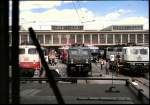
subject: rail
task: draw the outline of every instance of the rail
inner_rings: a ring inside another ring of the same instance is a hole
[[[149,103],[149,97],[148,97],[144,94],[143,89],[141,89],[135,86],[132,82],[127,80],[126,82],[127,86],[131,85],[137,92],[137,97],[138,95],[139,100],[143,101],[145,99],[146,102],[143,102],[147,104]]]
[[[149,82],[141,81],[139,79],[135,78],[132,79],[135,80],[139,82],[143,85],[147,87],[149,87]]]

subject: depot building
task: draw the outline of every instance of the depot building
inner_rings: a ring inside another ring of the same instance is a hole
[[[145,30],[143,29],[143,25],[113,25],[105,28],[101,30],[84,30],[84,26],[80,25],[81,26],[76,25],[76,26],[65,25],[61,26],[52,25],[50,30],[35,30],[36,36],[39,42],[43,47],[52,48],[52,47],[57,48],[61,46],[65,46],[70,45],[76,43],[83,44],[92,45],[100,47],[114,46],[117,45],[124,45],[128,43],[134,43],[137,45],[149,45],[149,30]],[[31,38],[30,38],[28,30],[23,30],[25,29],[20,28],[19,35],[19,43],[20,45],[24,43],[32,42]],[[11,39],[12,35],[11,34],[11,29],[10,32],[10,45],[11,43]]]

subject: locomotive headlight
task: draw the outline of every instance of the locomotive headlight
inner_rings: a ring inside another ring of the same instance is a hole
[[[144,63],[144,66],[148,66],[148,63]]]
[[[86,59],[86,63],[89,63],[88,59]]]
[[[33,62],[34,66],[35,64],[35,59]]]
[[[93,60],[93,57],[90,57],[90,60]]]
[[[74,63],[72,58],[71,60],[71,64],[73,64]]]
[[[131,63],[130,65],[135,65],[135,63]]]

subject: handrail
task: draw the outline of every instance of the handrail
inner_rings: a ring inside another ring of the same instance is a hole
[[[126,81],[130,79],[126,78],[112,78],[114,79],[110,78],[96,77],[56,77],[55,80],[59,81],[63,80],[61,81],[66,80],[70,80],[74,79],[79,80],[119,80]],[[22,77],[21,76],[20,81],[48,81],[48,78],[47,77],[43,78],[38,78],[26,77]]]

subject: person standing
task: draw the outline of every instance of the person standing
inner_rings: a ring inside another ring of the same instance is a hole
[[[117,53],[116,58],[116,76],[120,75],[119,74],[119,70],[120,62],[120,55],[121,54]]]
[[[105,67],[106,71],[106,75],[109,74],[109,62],[107,58],[106,61]]]
[[[102,71],[103,69],[103,65],[104,63],[103,59],[100,59],[101,69]]]

